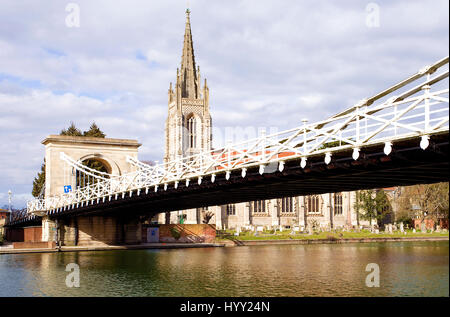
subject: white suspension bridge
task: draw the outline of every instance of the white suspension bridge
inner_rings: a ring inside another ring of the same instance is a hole
[[[77,187],[72,191],[61,195],[30,200],[27,205],[28,217],[56,214],[60,212],[95,206],[104,203],[144,195],[156,195],[162,191],[177,190],[181,184],[184,189],[195,183],[200,187],[206,182],[213,184],[219,179],[229,181],[232,175],[246,179],[249,170],[257,169],[258,173],[262,175],[272,172],[275,165],[277,172],[283,172],[286,165],[295,163],[302,169],[307,169],[312,161],[322,160],[327,165],[332,165],[334,160],[342,153],[351,151],[353,161],[364,159],[364,153],[374,147],[383,146],[384,155],[389,156],[397,144],[406,141],[418,144],[423,152],[430,146],[430,138],[449,134],[449,101],[448,66],[449,58],[446,57],[432,65],[425,67],[415,74],[385,90],[325,120],[308,124],[305,119],[302,125],[292,129],[269,135],[261,134],[258,138],[235,144],[228,144],[221,148],[151,166],[129,156],[126,161],[136,168],[135,172],[122,175],[113,175],[90,168],[61,152],[60,157],[72,178],[70,181]]]

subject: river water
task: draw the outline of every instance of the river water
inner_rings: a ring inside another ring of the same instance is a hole
[[[0,296],[222,296],[226,297],[243,296],[449,296],[449,241],[438,242],[398,242],[380,243],[252,246],[245,247],[156,250],[137,250],[27,254],[0,254]],[[66,264],[78,263],[80,271],[80,287],[67,288],[66,283]],[[380,287],[366,287],[366,265],[375,262],[380,268]]]

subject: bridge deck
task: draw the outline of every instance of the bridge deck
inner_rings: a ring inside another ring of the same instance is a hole
[[[406,140],[395,144],[392,152],[388,156],[384,154],[382,146],[368,147],[357,161],[353,160],[351,151],[337,153],[330,164],[325,164],[322,157],[310,158],[306,167],[301,169],[299,158],[286,162],[283,172],[276,171],[260,175],[257,167],[249,169],[244,179],[239,172],[232,173],[229,180],[225,180],[225,171],[217,174],[214,184],[210,179],[205,179],[199,186],[195,181],[188,185],[180,183],[176,189],[173,184],[169,184],[167,190],[160,188],[157,193],[151,190],[146,194],[143,190],[138,196],[136,189],[132,194],[126,193],[125,197],[119,196],[107,201],[73,209],[50,211],[50,216],[61,217],[90,214],[121,213],[125,215],[146,214],[154,214],[163,212],[265,199],[355,190],[364,189],[449,181],[448,133],[433,136],[430,141],[430,146],[424,151],[419,146],[420,138]]]

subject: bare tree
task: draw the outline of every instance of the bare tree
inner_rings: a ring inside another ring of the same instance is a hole
[[[209,211],[205,213],[203,222],[204,224],[208,224],[211,219],[214,215],[214,213]]]
[[[423,221],[425,218],[429,218],[433,220],[436,225],[441,218],[448,218],[449,206],[449,182],[439,183],[422,185],[418,185],[403,187],[399,197],[398,210],[396,217],[398,221],[405,221],[418,217]]]

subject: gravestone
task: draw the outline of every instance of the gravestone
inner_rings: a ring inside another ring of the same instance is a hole
[[[421,232],[427,232],[425,222],[422,222],[421,225]]]
[[[403,222],[400,222],[400,230],[403,234],[404,230],[404,226]]]

